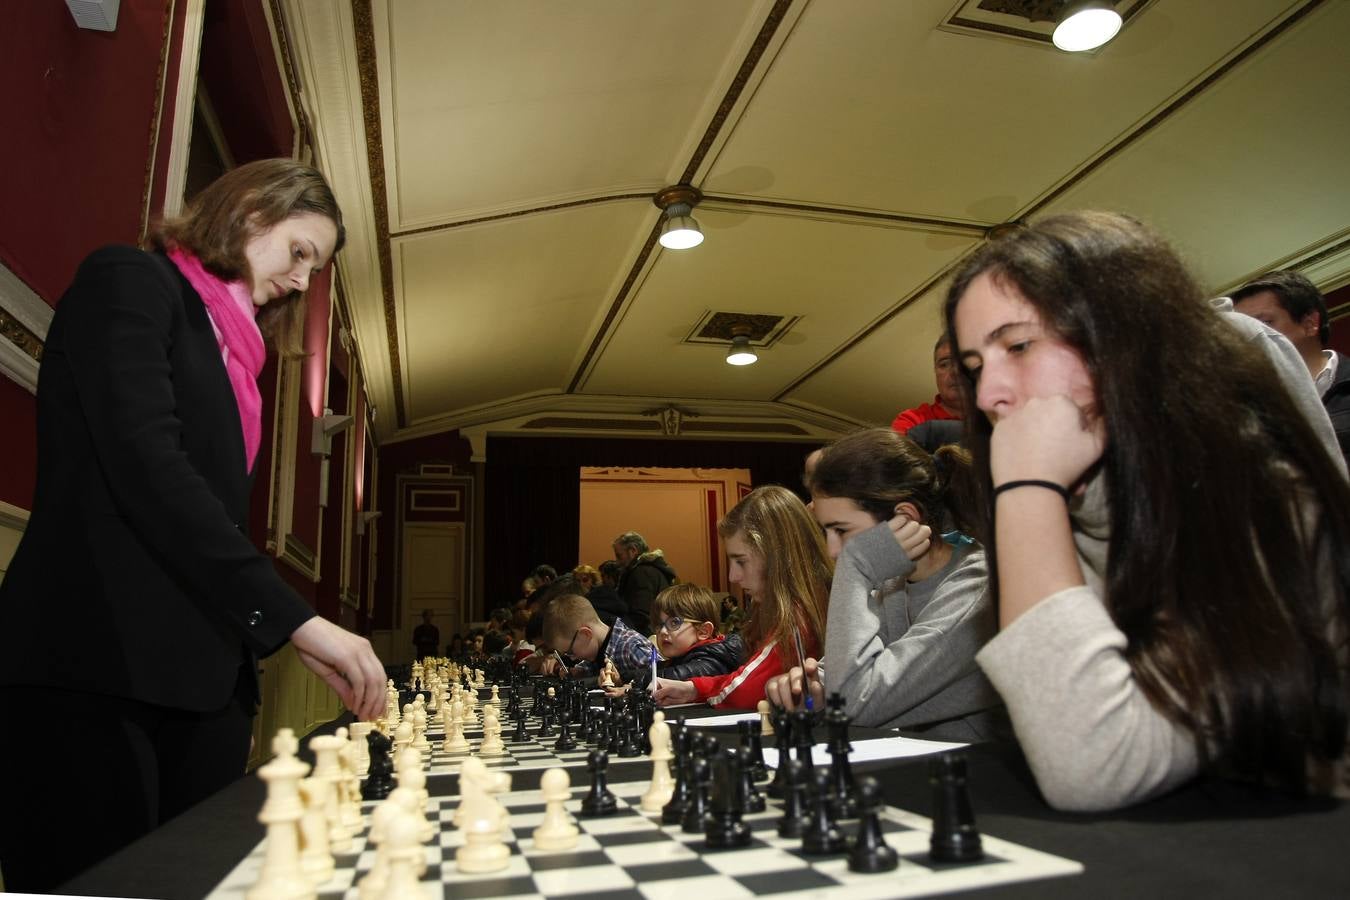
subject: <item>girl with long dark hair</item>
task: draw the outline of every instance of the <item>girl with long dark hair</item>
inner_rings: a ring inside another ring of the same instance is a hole
[[[979,475],[978,529],[989,551],[1001,630],[977,659],[1003,697],[1036,779],[1052,806],[1081,810],[1111,809],[1157,795],[1205,770],[1315,791],[1344,789],[1347,714],[1347,637],[1350,633],[1350,490],[1305,369],[1280,336],[1244,316],[1216,313],[1176,255],[1151,230],[1120,214],[1080,213],[1051,217],[986,245],[957,274],[946,297],[945,316],[965,373],[970,441]]]

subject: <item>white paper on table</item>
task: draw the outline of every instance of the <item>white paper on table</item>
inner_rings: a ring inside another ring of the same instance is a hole
[[[748,720],[760,721],[760,716],[755,711],[728,716],[712,716],[686,720],[684,725],[692,727],[701,727],[733,725],[741,721]],[[683,704],[687,705],[705,705],[703,704]]]
[[[853,742],[849,756],[850,762],[860,762],[921,756],[938,753],[965,747],[966,743],[940,742],[896,736],[887,738],[872,739]],[[812,747],[813,764],[825,766],[832,762],[825,743],[818,743]],[[777,748],[766,747],[762,750],[765,763],[769,768],[777,768],[779,760]]]

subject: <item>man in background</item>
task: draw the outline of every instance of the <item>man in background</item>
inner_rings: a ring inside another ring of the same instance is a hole
[[[418,661],[425,658],[437,656],[440,644],[439,631],[432,621],[432,610],[427,609],[422,612],[422,623],[414,629],[412,637],[415,649],[414,659]]]
[[[613,541],[615,560],[623,567],[617,590],[626,608],[624,622],[640,634],[649,635],[652,602],[659,593],[677,580],[676,573],[666,560],[661,549],[651,550],[641,534],[628,530]]]
[[[1350,366],[1345,365],[1345,356],[1328,348],[1330,328],[1325,299],[1309,279],[1299,273],[1285,270],[1269,272],[1231,294],[1235,309],[1268,325],[1288,338],[1305,363],[1330,417],[1343,456],[1350,462]]]

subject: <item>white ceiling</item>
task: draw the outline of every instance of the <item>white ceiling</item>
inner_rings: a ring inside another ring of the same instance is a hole
[[[691,0],[665,1],[284,0],[284,23],[321,157],[343,204],[351,235],[340,272],[383,441],[460,427],[473,438],[497,432],[652,433],[655,409],[674,404],[719,436],[822,437],[863,422],[880,422],[933,394],[930,355],[945,276],[995,225],[1048,212],[1083,207],[1125,209],[1165,231],[1216,293],[1274,265],[1302,265],[1327,289],[1350,280],[1350,3],[1345,0],[1154,0],[1142,4],[1115,41],[1093,54],[1067,55],[1043,43],[943,25],[978,0]],[[753,367],[725,366],[723,347],[684,342],[709,310],[800,317]],[[707,240],[693,251],[666,251],[653,243],[661,215],[651,195],[685,181],[706,195],[695,211]]]

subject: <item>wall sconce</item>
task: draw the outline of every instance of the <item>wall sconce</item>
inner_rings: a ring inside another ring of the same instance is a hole
[[[312,452],[325,458],[331,454],[331,440],[333,436],[352,426],[354,422],[354,417],[350,415],[334,415],[331,409],[325,408],[322,415],[313,420],[312,445]]]
[[[731,327],[732,341],[726,356],[726,362],[731,365],[738,366],[745,366],[757,362],[758,356],[752,347],[750,341],[750,326],[742,324],[738,324]]]
[[[312,445],[312,452],[321,458],[319,478],[318,503],[320,507],[327,508],[328,502],[329,460],[331,453],[331,440],[333,436],[351,427],[354,422],[354,417],[350,415],[335,415],[331,409],[325,408],[322,415],[313,420]]]
[[[356,530],[356,534],[360,536],[366,535],[368,524],[379,518],[383,513],[380,511],[362,511],[357,513]]]
[[[701,191],[689,185],[675,185],[663,189],[653,197],[653,203],[663,210],[664,216],[658,241],[665,248],[675,250],[689,249],[702,243],[704,237],[698,222],[692,217],[692,209],[702,198]]]
[[[1052,34],[1052,41],[1056,47],[1067,52],[1078,52],[1096,49],[1113,39],[1122,27],[1122,19],[1110,0],[1088,0],[1084,2],[1068,4],[1062,18]]]

